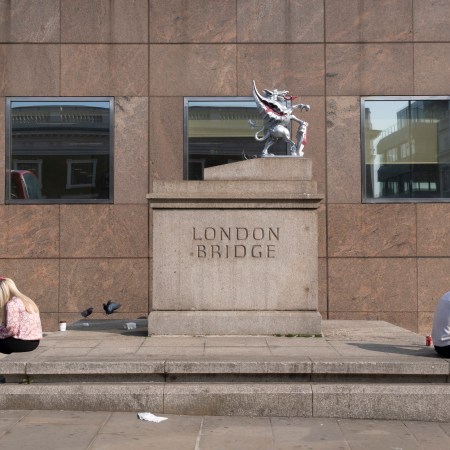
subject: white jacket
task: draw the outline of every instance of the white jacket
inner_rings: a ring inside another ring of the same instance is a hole
[[[450,345],[450,292],[446,292],[441,298],[438,303],[436,308],[433,322],[432,335],[433,345],[441,347],[448,346]]]

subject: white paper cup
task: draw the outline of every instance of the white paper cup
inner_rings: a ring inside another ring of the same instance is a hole
[[[61,321],[59,324],[59,331],[66,331],[66,329],[67,323],[65,321]]]

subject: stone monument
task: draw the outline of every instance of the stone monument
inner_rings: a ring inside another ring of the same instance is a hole
[[[298,105],[289,108],[275,104],[287,96],[287,91],[266,91],[262,97],[257,91],[254,83],[254,94],[258,107],[264,116],[264,127],[256,133],[259,141],[267,140],[260,157],[205,169],[204,181],[157,181],[153,183],[153,192],[147,196],[152,210],[153,257],[151,310],[148,322],[149,334],[166,335],[255,335],[290,334],[313,335],[321,333],[321,317],[318,311],[318,238],[317,212],[322,196],[318,194],[316,182],[312,180],[312,161],[301,157],[307,124],[291,114],[296,107],[308,110],[309,105]],[[275,157],[268,152],[270,145],[278,139],[283,139],[290,143],[291,156]],[[291,141],[287,126],[290,120],[298,122],[297,144]]]

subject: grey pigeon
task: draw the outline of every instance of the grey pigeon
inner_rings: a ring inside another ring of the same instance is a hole
[[[92,313],[94,309],[93,307],[90,307],[85,310],[81,312],[81,315],[86,318],[87,317],[92,314]]]
[[[119,308],[121,307],[121,304],[113,302],[114,301],[110,300],[105,304],[103,304],[103,309],[104,309],[106,314],[109,315],[113,313]]]

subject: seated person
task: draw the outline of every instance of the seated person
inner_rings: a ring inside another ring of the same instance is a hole
[[[13,281],[8,278],[0,277],[0,353],[6,354],[10,354],[14,352],[28,352],[37,348],[42,337],[42,330],[38,307],[32,300],[20,292]]]
[[[435,349],[438,354],[443,357],[450,358],[450,292],[447,292],[442,296],[437,305],[434,316],[432,332],[432,338]]]

